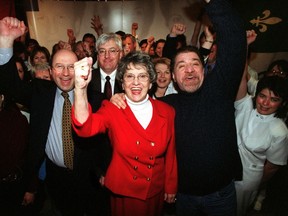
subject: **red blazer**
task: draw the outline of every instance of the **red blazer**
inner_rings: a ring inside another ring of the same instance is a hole
[[[144,200],[153,196],[163,191],[170,194],[176,194],[177,190],[177,167],[174,130],[174,122],[175,112],[172,107],[160,101],[149,98],[152,104],[153,110],[152,118],[146,130],[139,123],[128,105],[125,109],[119,109],[114,105],[106,100],[102,103],[102,107],[95,113],[91,113],[91,107],[89,106],[90,113],[88,119],[84,124],[80,124],[74,117],[74,106],[72,109],[72,121],[75,132],[80,136],[88,137],[100,133],[104,133],[107,129],[113,150],[112,159],[107,171],[105,179],[105,186],[110,189],[113,193],[136,198]]]

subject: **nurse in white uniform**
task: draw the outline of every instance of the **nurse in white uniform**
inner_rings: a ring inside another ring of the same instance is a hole
[[[246,215],[248,207],[252,204],[256,196],[260,184],[268,180],[278,169],[280,165],[286,165],[288,153],[288,130],[283,120],[287,114],[288,83],[284,79],[276,76],[262,78],[258,83],[256,93],[254,98],[247,94],[247,70],[245,70],[235,103],[235,113],[239,154],[241,158],[243,167],[243,180],[235,182],[237,197],[237,216]]]

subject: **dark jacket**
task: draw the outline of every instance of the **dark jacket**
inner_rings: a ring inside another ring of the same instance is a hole
[[[176,112],[175,124],[176,146],[178,165],[178,192],[187,194],[198,195],[206,195],[214,192],[228,185],[234,179],[241,179],[242,173],[242,166],[238,151],[236,130],[234,112],[234,102],[245,64],[246,54],[246,33],[242,21],[231,8],[225,0],[212,0],[206,7],[207,12],[212,22],[217,34],[217,38],[218,48],[216,65],[210,74],[206,76],[202,86],[195,93],[186,93],[181,91],[177,94],[164,97],[163,100],[174,107]]]

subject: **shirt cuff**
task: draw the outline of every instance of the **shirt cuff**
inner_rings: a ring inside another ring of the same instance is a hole
[[[13,54],[13,48],[0,48],[0,65],[3,65],[7,63],[11,58]]]

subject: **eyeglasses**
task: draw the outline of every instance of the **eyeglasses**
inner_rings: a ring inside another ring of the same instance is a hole
[[[98,55],[101,56],[106,56],[107,53],[112,56],[117,56],[115,55],[119,52],[119,48],[118,50],[116,49],[111,49],[107,50],[103,49],[99,49],[98,51]]]
[[[74,72],[74,65],[73,64],[65,66],[61,64],[56,64],[53,68],[58,72],[63,72],[65,68],[70,72]]]
[[[129,82],[131,82],[135,80],[136,76],[134,74],[128,73],[129,74],[124,74],[124,81]],[[148,81],[149,77],[149,75],[144,73],[143,74],[139,74],[137,77],[137,80],[140,82],[144,82]]]

